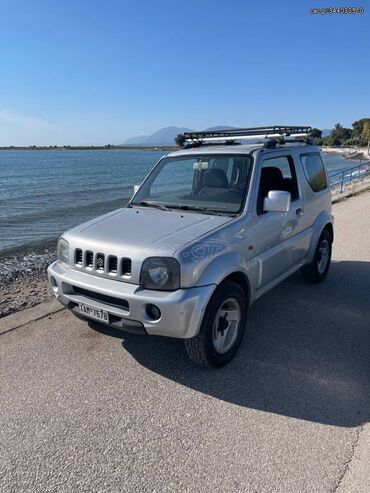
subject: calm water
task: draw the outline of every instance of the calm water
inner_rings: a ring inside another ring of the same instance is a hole
[[[76,151],[46,150],[48,151],[27,150],[23,151],[0,151],[0,257],[23,251],[37,251],[42,249],[67,229],[91,218],[119,207],[127,201],[132,194],[134,184],[140,182],[151,168],[165,152],[161,151],[88,150]],[[340,157],[324,154],[324,158],[330,174],[355,165],[355,161],[345,161]]]

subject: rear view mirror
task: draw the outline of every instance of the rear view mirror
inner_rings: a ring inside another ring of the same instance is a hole
[[[278,191],[272,190],[274,191],[269,191],[268,196],[264,198],[263,207],[264,212],[288,212],[290,208],[291,200],[291,193],[284,191]]]

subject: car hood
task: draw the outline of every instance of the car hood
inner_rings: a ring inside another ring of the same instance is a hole
[[[151,256],[173,256],[178,249],[218,227],[232,220],[229,216],[216,216],[190,212],[168,211],[133,207],[120,209],[94,219],[71,230],[64,235],[74,248],[89,248],[93,250],[100,250],[104,253],[108,251],[115,255],[125,255],[138,260]]]

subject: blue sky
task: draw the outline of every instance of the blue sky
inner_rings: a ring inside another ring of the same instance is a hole
[[[366,7],[363,15],[309,15],[309,8],[331,6],[325,0],[252,0],[188,0],[184,2],[169,0],[120,1],[108,0],[32,0],[0,0],[0,145],[85,144],[119,143],[132,136],[151,133],[161,127],[173,125],[201,128],[221,124],[248,126],[268,124],[309,124],[328,129],[338,121],[348,126],[356,119],[370,116],[369,91],[370,6],[368,1],[355,2],[356,6]],[[335,0],[335,6],[348,6],[352,2]]]

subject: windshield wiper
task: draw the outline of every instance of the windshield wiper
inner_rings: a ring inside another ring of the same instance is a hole
[[[167,211],[171,211],[172,210],[162,204],[150,202],[148,201],[143,201],[139,202],[134,202],[130,205],[139,205],[145,207],[150,207],[157,208],[161,210]]]
[[[195,211],[200,212],[205,214],[214,215],[220,215],[219,213],[210,209],[201,207],[199,206],[192,206],[184,204],[178,204],[180,205],[175,205],[170,207],[183,210]]]

